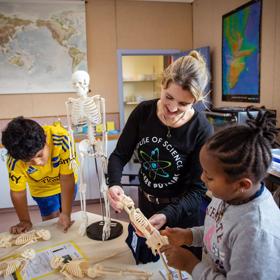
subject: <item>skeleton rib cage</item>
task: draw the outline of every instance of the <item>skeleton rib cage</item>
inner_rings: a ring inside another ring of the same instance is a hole
[[[92,125],[96,126],[97,125],[102,124],[102,117],[101,113],[99,109],[100,105],[100,100],[99,96],[92,96],[94,97],[90,97],[84,98],[82,97],[77,99],[71,98],[69,99],[70,107],[71,105],[70,111],[71,119],[74,126],[84,125],[84,124],[88,122]]]

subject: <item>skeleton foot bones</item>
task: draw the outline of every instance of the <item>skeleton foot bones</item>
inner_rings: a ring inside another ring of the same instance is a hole
[[[119,277],[128,276],[133,276],[137,279],[141,279],[146,280],[150,279],[152,274],[143,271],[127,269],[120,269],[112,267],[106,267],[98,264],[91,266],[87,260],[73,260],[65,263],[65,260],[61,257],[54,256],[51,260],[50,264],[53,269],[57,270],[64,275],[66,279],[71,280],[77,278],[82,279],[88,277],[94,279],[98,277],[107,276]]]

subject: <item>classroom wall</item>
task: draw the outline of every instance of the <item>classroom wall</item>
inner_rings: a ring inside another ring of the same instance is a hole
[[[87,52],[88,50],[88,69],[91,79],[91,94],[99,94],[106,98],[106,102],[107,112],[113,113],[119,111],[118,104],[117,75],[117,49],[177,49],[184,50],[192,48],[192,4],[157,2],[144,2],[125,0],[88,0],[86,6]],[[34,94],[0,95],[0,119],[14,117],[19,115],[23,115],[27,117],[48,116],[62,115],[66,114],[64,102],[70,97],[75,97],[75,95],[70,93],[60,93],[42,94],[38,93]]]
[[[222,44],[222,15],[248,2],[247,0],[195,0],[193,6],[193,38],[194,48],[209,44],[211,50],[213,85],[213,101],[215,106],[243,106],[248,105],[251,103],[222,102],[222,62],[221,58]],[[280,0],[263,0],[262,19],[261,44],[261,99],[259,105],[265,105],[267,108],[276,109],[278,114],[278,127],[280,122],[280,46]]]

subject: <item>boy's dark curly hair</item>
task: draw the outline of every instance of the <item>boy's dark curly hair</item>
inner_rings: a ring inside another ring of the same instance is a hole
[[[15,159],[26,161],[31,160],[35,156],[37,152],[43,148],[46,142],[46,136],[42,127],[36,122],[30,119],[26,119],[21,116],[15,118],[11,121],[10,121],[5,129],[2,133],[2,143],[8,151],[9,155]]]

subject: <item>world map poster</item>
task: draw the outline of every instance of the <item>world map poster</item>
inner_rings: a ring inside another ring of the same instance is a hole
[[[86,43],[85,10],[85,1],[7,1],[0,0],[0,94],[68,92],[73,92],[71,81],[72,73],[77,70],[87,70]]]
[[[260,40],[261,18],[261,0],[254,0],[223,16],[222,45],[222,100],[225,101],[250,102],[259,102],[260,98]]]

